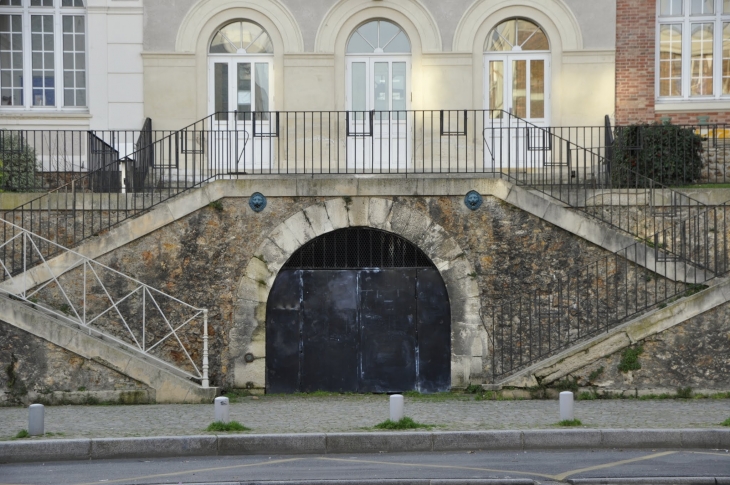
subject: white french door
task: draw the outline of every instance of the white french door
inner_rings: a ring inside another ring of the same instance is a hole
[[[410,135],[410,122],[407,111],[410,105],[410,58],[406,56],[379,56],[359,57],[349,56],[347,62],[347,108],[348,112],[347,129],[347,159],[348,167],[379,172],[396,171],[407,167],[411,157]]]
[[[227,57],[210,57],[209,101],[210,111],[213,115],[214,145],[208,149],[214,152],[220,166],[216,168],[233,172],[244,171],[269,170],[272,165],[272,146],[276,128],[272,122],[273,110],[273,61],[267,57],[255,58]]]
[[[505,156],[509,154],[509,166],[518,167],[535,164],[536,160],[547,159],[551,141],[544,131],[531,126],[548,127],[550,122],[550,53],[521,53],[519,54],[490,54],[485,56],[485,105],[487,110],[502,110],[487,112],[485,123],[485,139],[487,146],[485,153],[485,165],[490,166],[499,166],[501,158],[502,166],[506,166]],[[529,123],[513,123],[502,111],[507,112]]]

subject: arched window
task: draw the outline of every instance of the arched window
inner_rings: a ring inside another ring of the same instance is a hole
[[[539,26],[528,20],[522,19],[512,19],[503,22],[493,29],[490,33],[487,39],[486,51],[494,52],[497,51],[550,51],[548,39],[545,33]]]
[[[512,18],[504,21],[491,30],[486,40],[485,53],[485,105],[493,118],[500,119],[505,111],[536,124],[548,126],[550,113],[550,46],[548,38],[543,29],[532,21],[521,18]]]
[[[410,77],[411,43],[403,29],[395,23],[383,19],[368,21],[357,28],[351,35],[346,46],[347,78],[347,110],[352,112],[349,117],[348,134],[354,134],[353,143],[348,144],[348,164],[364,168],[399,169],[405,167],[410,151],[406,111],[410,108]],[[371,127],[370,118],[377,126]]]
[[[411,49],[410,42],[407,36],[399,26],[386,20],[375,20],[362,25],[353,33],[348,42],[347,49],[347,54],[377,54],[381,53],[390,54],[395,54],[410,53]]]
[[[209,53],[214,54],[271,54],[274,52],[271,40],[267,32],[260,26],[252,22],[246,21],[237,21],[226,25],[220,28],[215,34],[209,48]]]
[[[248,20],[235,20],[224,25],[215,32],[209,46],[209,112],[214,114],[214,126],[224,133],[217,134],[220,139],[238,137],[234,142],[232,138],[227,145],[235,148],[231,155],[237,162],[237,167],[241,169],[263,169],[268,167],[271,157],[270,121],[274,107],[273,82],[274,48],[271,37],[262,26]]]

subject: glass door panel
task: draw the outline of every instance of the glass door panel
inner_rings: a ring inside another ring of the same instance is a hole
[[[545,118],[545,77],[544,60],[530,60],[530,95],[529,118]]]
[[[488,77],[489,95],[489,100],[488,109],[493,110],[504,110],[504,98],[505,94],[504,63],[501,59],[496,61],[489,61]],[[500,111],[495,112],[491,112],[490,117],[494,119],[501,119],[504,114]]]
[[[389,111],[390,109],[389,66],[390,67],[388,62],[374,62],[374,107],[376,119],[381,119],[381,114],[377,111]],[[386,119],[388,118],[388,114],[383,112],[382,116]]]
[[[399,110],[407,110],[406,77],[406,62],[393,62],[392,67],[392,108],[394,111]]]
[[[213,82],[214,86],[214,103],[215,121],[226,121],[229,109],[228,102],[228,93],[229,89],[228,82],[228,63],[214,63],[214,78]]]
[[[252,110],[251,85],[251,63],[237,63],[236,78],[236,108],[238,120],[250,120],[250,113]]]
[[[269,63],[255,63],[255,111],[263,113],[257,115],[257,119],[264,120],[269,120],[269,113],[270,109],[269,104]]]
[[[367,79],[367,64],[364,62],[351,62],[351,87],[350,100],[351,104],[350,108],[354,113],[355,119],[362,120],[365,114],[364,112],[368,110],[367,105],[367,97],[366,93]]]
[[[512,101],[511,112],[516,116],[522,118],[527,118],[527,62],[524,60],[512,60]]]

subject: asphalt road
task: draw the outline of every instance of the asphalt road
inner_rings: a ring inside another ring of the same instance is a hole
[[[17,484],[91,485],[108,484],[183,484],[236,483],[252,481],[402,479],[531,479],[540,484],[551,484],[579,478],[646,477],[730,477],[730,453],[726,450],[704,451],[647,450],[637,451],[610,450],[605,451],[509,452],[407,453],[348,455],[247,456],[187,458],[181,459],[120,460],[15,464],[0,466],[0,485]]]

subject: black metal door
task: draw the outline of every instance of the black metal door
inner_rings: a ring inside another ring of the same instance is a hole
[[[281,270],[268,296],[267,313],[266,344],[266,388],[268,393],[291,393],[299,391],[300,387],[301,304],[302,299],[301,270]]]
[[[422,392],[443,392],[449,390],[450,386],[451,334],[450,315],[450,306],[446,287],[438,271],[433,268],[418,269],[417,286],[417,330],[419,338],[418,343],[418,390]]]
[[[417,345],[416,324],[416,269],[387,269],[385,270],[366,270],[360,271],[361,362],[362,367],[360,387],[361,392],[396,392],[416,389],[416,349]]]
[[[325,234],[300,248],[290,259],[279,274],[270,293],[267,308],[267,332],[266,355],[267,391],[287,393],[301,391],[399,392],[411,390],[426,392],[447,391],[450,386],[451,333],[449,300],[444,282],[435,267],[419,249],[399,236],[367,228],[349,228]]]
[[[349,270],[341,271],[302,271],[302,293],[303,297],[302,314],[301,380],[300,391],[307,392],[322,390],[340,392],[358,392],[358,347],[357,272]]]

